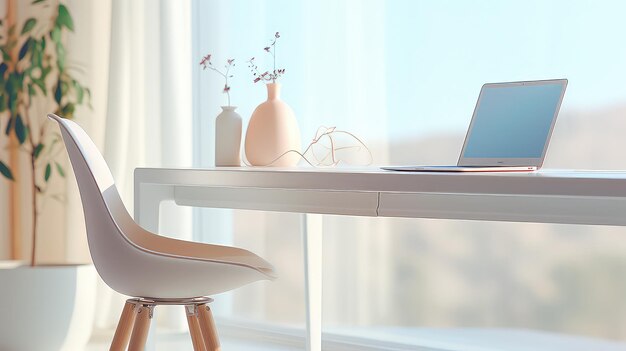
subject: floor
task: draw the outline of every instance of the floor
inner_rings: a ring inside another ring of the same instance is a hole
[[[297,349],[284,347],[273,345],[262,345],[258,343],[248,343],[240,341],[226,340],[222,340],[222,349],[226,350],[247,351],[300,351],[303,349]],[[179,350],[181,351],[188,350],[192,351],[191,342],[177,341],[160,341],[155,344],[155,351],[164,351]],[[93,341],[88,344],[85,351],[109,351],[110,340],[106,341]]]
[[[287,348],[274,345],[261,345],[257,343],[245,343],[240,341],[222,340],[222,347],[224,350],[247,351],[301,351],[302,349]],[[156,343],[155,347],[155,351],[169,351],[173,350],[182,351],[191,351],[193,350],[190,342],[174,341],[164,341]],[[96,341],[88,345],[85,351],[109,351],[109,341],[104,342]]]
[[[359,328],[358,332],[351,328],[343,330],[334,330],[334,334],[328,334],[325,348],[336,350],[416,350],[479,351],[587,351],[626,351],[626,343],[579,336],[558,334],[532,330],[497,328],[490,329],[470,328]],[[291,351],[304,350],[303,340],[295,342],[280,344],[277,338],[257,338],[253,333],[245,338],[221,337],[223,350],[248,351]],[[188,333],[159,333],[155,339],[154,348],[148,348],[152,351],[193,351]],[[107,351],[112,337],[111,333],[98,335],[96,332],[85,351]],[[335,335],[342,335],[339,340]],[[362,342],[369,338],[367,344]],[[249,337],[251,341],[245,341]]]
[[[282,346],[274,344],[264,344],[257,342],[248,342],[241,340],[234,340],[226,338],[221,338],[222,349],[226,350],[245,351],[300,351],[303,349]],[[193,351],[191,340],[187,338],[187,335],[160,335],[155,342],[153,351],[169,351],[173,350],[182,351]],[[95,334],[92,338],[85,351],[108,351],[112,337],[112,335],[104,334]]]

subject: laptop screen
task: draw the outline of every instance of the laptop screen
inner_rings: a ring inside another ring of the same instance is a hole
[[[549,81],[538,84],[486,84],[482,89],[466,139],[461,159],[482,159],[486,158],[509,159],[542,159],[548,142],[561,101],[565,86],[564,81]]]

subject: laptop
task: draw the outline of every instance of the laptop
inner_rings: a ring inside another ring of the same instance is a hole
[[[380,167],[385,170],[400,171],[439,172],[525,172],[538,170],[542,166],[550,139],[567,85],[567,79],[484,84],[481,90],[457,165],[453,166],[396,166]]]

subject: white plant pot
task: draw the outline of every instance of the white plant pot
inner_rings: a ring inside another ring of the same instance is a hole
[[[94,318],[96,286],[96,273],[93,265],[63,265],[31,267],[14,261],[0,262],[0,350],[23,351],[70,351],[83,350],[91,335]]]

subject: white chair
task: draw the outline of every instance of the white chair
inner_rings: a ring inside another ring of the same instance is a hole
[[[146,340],[154,307],[163,304],[184,306],[195,351],[212,351],[221,349],[208,303],[212,301],[207,296],[227,291],[255,281],[274,278],[274,269],[269,263],[251,252],[238,248],[183,241],[160,236],[146,231],[133,221],[124,206],[105,161],[91,140],[81,127],[73,122],[50,113],[48,117],[58,122],[79,187],[85,219],[90,253],[97,272],[107,285],[119,293],[134,297],[125,304],[110,350],[125,350],[128,344],[130,350],[143,350]]]

